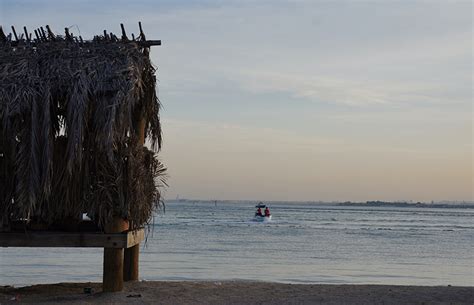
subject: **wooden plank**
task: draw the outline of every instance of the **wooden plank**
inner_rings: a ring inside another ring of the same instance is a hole
[[[117,248],[117,249],[130,247],[140,242],[144,237],[144,233],[143,229],[131,231],[124,233],[75,233],[53,232],[29,232],[25,233],[7,232],[0,232],[0,247],[85,247],[108,248]]]
[[[130,248],[138,244],[143,241],[145,236],[144,229],[139,229],[137,230],[136,230],[128,232],[127,237],[127,244],[126,248]]]

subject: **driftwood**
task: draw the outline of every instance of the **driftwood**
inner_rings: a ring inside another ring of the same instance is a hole
[[[74,35],[66,28],[64,36],[54,34],[50,27],[35,29],[34,36],[24,27],[20,37],[13,26],[11,34],[7,34],[0,28],[0,226],[7,227],[12,220],[26,219],[50,224],[69,217],[77,218],[85,212],[99,225],[103,227],[117,215],[131,221],[132,229],[140,227],[149,220],[154,209],[158,208],[161,202],[159,187],[165,185],[165,168],[156,156],[162,141],[159,114],[160,105],[155,90],[156,82],[155,69],[149,59],[149,47],[162,42],[146,40],[140,25],[140,35],[129,39],[123,26],[121,39],[107,32],[88,41]],[[144,148],[137,136],[139,118],[145,118],[145,133],[152,145],[151,149]]]

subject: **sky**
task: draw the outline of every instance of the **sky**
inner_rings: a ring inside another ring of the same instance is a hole
[[[163,106],[161,114],[165,144],[159,156],[168,168],[168,187],[165,191],[166,198],[258,200],[332,201],[401,200],[426,201],[474,201],[472,66],[473,58],[473,5],[471,1],[305,1],[255,1],[243,0],[171,1],[149,0],[127,1],[0,0],[0,24],[7,30],[13,25],[32,29],[49,24],[58,35],[65,27],[87,39],[105,30],[120,34],[120,23],[124,23],[128,32],[138,33],[137,22],[141,21],[148,39],[162,39],[162,46],[152,48],[151,57],[157,68],[158,94]]]

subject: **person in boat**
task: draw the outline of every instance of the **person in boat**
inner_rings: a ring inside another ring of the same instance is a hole
[[[263,216],[261,208],[258,208],[255,215],[258,216]]]
[[[269,208],[267,207],[266,206],[265,210],[264,214],[265,212],[265,217],[269,217],[271,215],[270,212]]]

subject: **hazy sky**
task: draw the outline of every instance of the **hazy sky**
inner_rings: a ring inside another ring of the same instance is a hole
[[[48,23],[57,34],[70,25],[73,33],[89,38],[105,29],[119,34],[121,21],[129,32],[137,32],[137,22],[142,21],[148,39],[162,39],[164,46],[152,48],[152,60],[158,68],[159,96],[163,104],[162,118],[164,133],[164,147],[160,157],[169,169],[169,185],[165,197],[212,199],[305,200],[473,200],[473,114],[472,85],[473,9],[471,1],[243,1],[128,1],[0,0],[0,24],[8,30],[10,26],[34,28]]]

